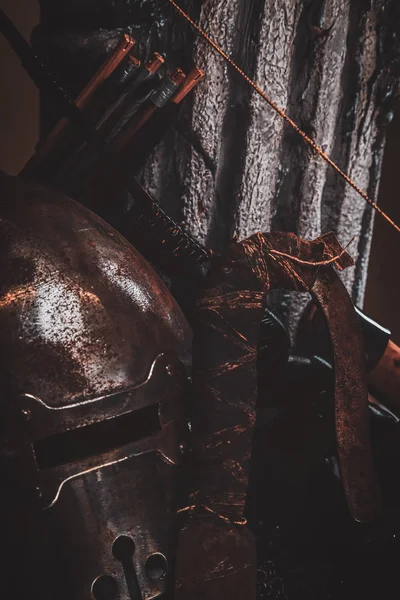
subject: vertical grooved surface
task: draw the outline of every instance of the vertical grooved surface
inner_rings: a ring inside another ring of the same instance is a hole
[[[126,26],[143,40],[150,40],[152,49],[170,50],[170,58],[186,66],[191,57],[208,75],[186,103],[177,122],[154,151],[142,173],[142,182],[171,216],[181,219],[189,232],[201,242],[218,251],[225,249],[233,233],[243,238],[259,230],[290,230],[309,239],[332,229],[344,245],[355,235],[350,251],[357,265],[344,273],[344,282],[356,302],[362,305],[369,254],[373,217],[365,202],[310,150],[305,144],[245,83],[202,38],[194,34],[166,0],[155,5],[151,1],[123,0],[115,17],[117,25]],[[206,0],[200,3],[189,0],[181,0],[180,4],[263,89],[376,201],[378,189],[387,114],[400,77],[400,10],[397,0]],[[47,38],[44,29],[35,37],[58,58],[65,56],[64,65],[75,65],[77,57],[88,58],[93,44],[93,67],[98,60],[100,35],[97,23],[111,22],[100,15],[116,8],[111,0],[102,0],[90,38],[73,26],[91,0],[61,4],[57,12],[53,4],[42,1],[44,22],[57,22],[57,33]],[[295,304],[281,296],[281,314],[287,322],[295,318],[302,302]],[[67,14],[66,31],[60,31],[63,12]]]

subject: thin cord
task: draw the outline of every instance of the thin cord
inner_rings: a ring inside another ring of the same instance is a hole
[[[347,250],[354,240],[355,238],[354,236],[342,250],[339,254],[329,259],[320,261],[311,261],[303,260],[299,258],[289,254],[273,249],[269,250],[269,253],[272,254],[284,257],[292,261],[296,262],[300,264],[314,266],[322,266],[331,264],[338,261],[347,251]]]
[[[194,22],[186,12],[172,0],[168,0],[174,7],[221,56],[237,71],[258,94],[304,139],[322,158],[328,164],[372,207],[377,212],[393,227],[400,233],[400,226],[395,223],[354,181],[329,157],[319,145],[315,142],[303,131],[298,126],[242,69],[227,55],[217,43],[213,41],[201,27]]]

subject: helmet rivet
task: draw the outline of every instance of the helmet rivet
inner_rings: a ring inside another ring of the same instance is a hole
[[[21,414],[23,421],[26,422],[30,421],[32,414],[30,410],[26,409],[22,409]]]
[[[185,454],[184,453],[186,450],[186,444],[183,442],[182,441],[179,445],[179,450],[181,454]]]
[[[174,374],[174,368],[171,364],[167,364],[169,365],[166,365],[165,370],[168,376],[172,377]]]

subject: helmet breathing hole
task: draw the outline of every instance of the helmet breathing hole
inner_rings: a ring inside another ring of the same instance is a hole
[[[125,578],[129,593],[129,597],[133,600],[141,600],[142,596],[133,561],[133,556],[135,552],[135,543],[129,536],[122,535],[117,537],[112,546],[112,552],[115,558],[120,562],[123,569]]]
[[[147,559],[145,568],[147,577],[153,581],[157,581],[161,579],[165,575],[167,571],[167,559],[163,554],[159,553],[155,553]]]
[[[116,559],[121,562],[128,560],[134,555],[135,551],[135,545],[134,541],[129,536],[122,535],[117,537],[113,544],[112,549],[113,554]]]
[[[118,591],[118,587],[117,583],[113,577],[106,575],[102,575],[95,580],[92,585],[92,594],[95,600],[113,600],[117,597]]]

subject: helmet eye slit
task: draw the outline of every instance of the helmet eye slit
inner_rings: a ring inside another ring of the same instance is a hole
[[[159,417],[159,403],[135,411],[131,411],[122,415],[61,433],[45,438],[37,440],[33,443],[33,447],[38,468],[43,469],[53,468],[75,462],[81,462],[89,458],[115,450],[153,435],[161,430],[161,425]]]

